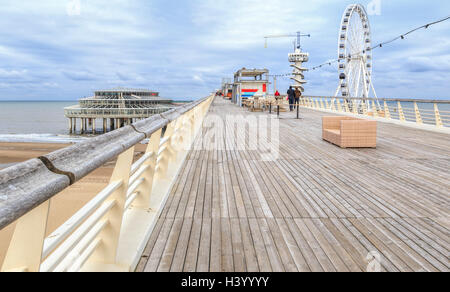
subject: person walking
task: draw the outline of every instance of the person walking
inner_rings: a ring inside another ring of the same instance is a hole
[[[295,95],[294,108],[295,110],[298,106],[299,108],[299,102],[301,95],[302,97],[302,92],[298,89],[300,88],[296,88],[295,91]]]
[[[288,91],[287,92],[289,103],[289,107],[291,112],[293,111],[293,107],[295,98],[295,92],[292,87],[293,86],[290,86]]]

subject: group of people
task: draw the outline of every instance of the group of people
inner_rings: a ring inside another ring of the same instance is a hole
[[[288,99],[290,108],[290,111],[292,111],[296,109],[299,105],[300,99],[302,95],[302,92],[297,88],[296,87],[295,91],[291,85],[287,92]],[[275,92],[275,96],[276,98],[281,96],[278,90]]]
[[[296,109],[299,105],[300,99],[302,95],[302,92],[297,88],[296,87],[295,91],[291,85],[287,92],[290,109],[290,111],[292,111]],[[280,95],[280,94],[277,90],[275,93],[275,97],[279,97]]]
[[[287,93],[289,102],[290,110],[291,111],[295,110],[299,105],[301,95],[302,97],[302,92],[298,89],[300,88],[295,88],[295,91],[292,87],[292,86],[288,89]]]

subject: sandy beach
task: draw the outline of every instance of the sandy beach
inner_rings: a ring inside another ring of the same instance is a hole
[[[106,164],[72,186],[60,193],[51,200],[49,218],[47,229],[47,234],[51,234],[54,230],[68,219],[86,203],[90,200],[107,185],[114,168],[115,161],[111,161]],[[0,143],[0,170],[21,162],[47,154],[70,145],[66,144],[52,144],[30,143]],[[6,228],[0,231],[0,267],[2,263],[10,241],[14,228],[14,223]],[[145,145],[138,145],[136,148],[136,160],[145,150]]]

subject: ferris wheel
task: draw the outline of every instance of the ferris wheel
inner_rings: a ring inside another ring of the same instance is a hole
[[[339,76],[339,85],[336,92],[336,97],[341,93],[340,97],[367,98],[373,93],[373,97],[377,98],[376,92],[372,83],[372,51],[371,30],[368,16],[364,7],[359,4],[353,4],[348,6],[344,12],[342,19],[339,33],[338,50],[339,68],[338,66]]]

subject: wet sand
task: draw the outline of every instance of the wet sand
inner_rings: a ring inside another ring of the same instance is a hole
[[[77,211],[105,187],[107,186],[115,164],[115,160],[106,164],[72,186],[60,193],[51,200],[49,218],[47,229],[47,235],[51,234],[55,229],[71,217]],[[30,143],[0,143],[0,169],[34,158],[41,156],[65,147],[70,146],[67,144],[52,144]],[[14,228],[13,224],[0,231],[0,268],[2,263],[10,241]],[[138,145],[136,148],[136,160],[145,150],[145,145]]]

